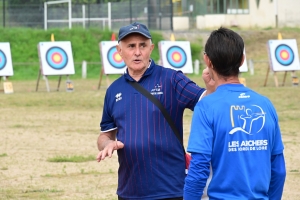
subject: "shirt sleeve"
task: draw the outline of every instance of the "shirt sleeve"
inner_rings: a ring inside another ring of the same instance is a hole
[[[276,125],[275,123],[276,128],[275,129],[275,133],[273,142],[272,155],[282,154],[280,153],[282,153],[284,148],[282,140],[280,128],[279,126],[277,114],[275,112],[275,121]]]
[[[113,130],[118,128],[114,122],[113,115],[112,117],[111,109],[113,105],[108,103],[113,101],[109,101],[109,92],[107,91],[104,101],[103,111],[102,114],[102,118],[100,124],[100,126],[101,132],[105,132]]]
[[[208,107],[207,103],[205,103],[205,100],[201,100],[197,105],[195,108],[192,119],[191,126],[190,134],[188,142],[187,151],[191,153],[197,153],[210,154],[212,153],[213,143],[214,134],[213,133],[212,121],[209,109],[204,109]]]
[[[201,95],[205,90],[205,89],[200,87],[194,82],[184,75],[181,71],[178,71],[174,73],[173,80],[173,86],[175,90],[177,99],[180,103],[182,107],[191,109],[193,111],[195,106],[199,100]]]
[[[209,176],[210,170],[210,165],[211,155],[198,153],[193,153],[191,154],[192,158],[190,165],[189,171],[186,178],[185,177],[184,194],[184,199],[191,200],[199,200],[203,194],[203,191],[206,185],[207,180]]]
[[[282,153],[277,155],[272,155],[271,160],[271,179],[268,193],[269,197],[269,199],[276,200],[280,200],[282,196],[284,185],[286,174],[286,170],[285,165],[284,156]]]

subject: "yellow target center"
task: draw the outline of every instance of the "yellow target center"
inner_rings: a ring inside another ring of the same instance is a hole
[[[60,55],[56,54],[52,56],[54,57],[53,58],[54,62],[59,63],[62,59]]]
[[[122,59],[122,58],[118,53],[116,54],[115,55],[115,60],[117,61],[121,61]]]
[[[176,52],[173,56],[173,58],[175,61],[179,61],[180,59],[180,55],[177,53]]]
[[[287,59],[288,57],[288,53],[285,51],[284,50],[281,54],[281,55],[283,59]]]

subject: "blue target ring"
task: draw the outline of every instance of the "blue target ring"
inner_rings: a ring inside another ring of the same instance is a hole
[[[62,48],[58,47],[51,47],[46,53],[46,60],[49,66],[54,69],[56,70],[60,70],[66,67],[66,66],[68,62],[68,57],[66,53]]]
[[[181,47],[177,46],[171,46],[167,51],[167,60],[172,67],[176,68],[180,68],[184,67],[187,61],[187,57],[185,52]]]
[[[112,47],[108,50],[107,57],[107,58],[111,66],[115,68],[120,69],[126,66],[125,62],[123,60],[117,51],[116,47]]]
[[[7,60],[5,55],[1,49],[0,52],[0,70],[1,70],[6,66]]]
[[[294,53],[292,49],[287,45],[283,44],[282,44],[278,46],[277,47],[275,51],[275,57],[278,62],[282,65],[284,66],[288,66],[293,63],[294,59]]]

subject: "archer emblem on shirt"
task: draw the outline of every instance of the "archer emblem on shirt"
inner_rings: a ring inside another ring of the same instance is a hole
[[[265,116],[266,114],[260,106],[256,105],[252,105],[249,107],[245,107],[243,104],[242,106],[238,105],[232,105],[230,108],[230,114],[232,129],[229,133],[229,134],[233,134],[240,131],[250,135],[260,132],[264,126],[265,122]]]

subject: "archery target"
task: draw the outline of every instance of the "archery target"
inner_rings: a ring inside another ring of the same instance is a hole
[[[284,40],[269,40],[268,43],[268,47],[270,64],[274,72],[275,71],[289,71],[300,70],[299,56],[298,55],[297,43],[295,39],[286,39]]]
[[[99,44],[101,55],[102,63],[105,75],[106,74],[122,74],[124,73],[126,69],[126,65],[125,63],[117,51],[116,45],[119,43],[116,41],[103,41],[99,43]]]
[[[184,73],[193,73],[193,69],[191,55],[190,42],[188,41],[163,41],[159,42],[159,48],[162,64],[164,67],[182,71]]]
[[[294,53],[292,49],[287,45],[283,44],[279,45],[278,45],[275,50],[275,57],[279,64],[280,63],[282,65],[287,66],[291,64],[292,64],[292,63],[294,59]]]
[[[169,64],[175,68],[181,68],[185,65],[187,60],[187,56],[185,52],[181,47],[177,46],[172,46],[167,50],[167,54],[166,57]]]
[[[244,61],[242,65],[239,69],[240,72],[247,72],[248,70],[247,61],[246,57],[245,48],[244,49],[244,57],[245,55]]]
[[[0,42],[0,76],[12,76],[13,74],[12,60],[11,56],[10,43],[6,42],[2,42],[1,44]]]
[[[52,47],[48,49],[46,53],[46,61],[49,66],[54,69],[60,70],[67,66],[68,61],[68,57],[66,53],[62,48],[58,47]]]
[[[40,61],[43,74],[44,75],[68,75],[73,74],[75,73],[74,64],[72,53],[71,42],[67,41],[63,41],[65,42],[41,42],[38,44],[39,56]]]
[[[1,50],[0,51],[0,70],[2,70],[6,65],[7,61],[5,53]]]

